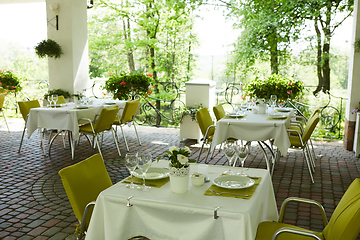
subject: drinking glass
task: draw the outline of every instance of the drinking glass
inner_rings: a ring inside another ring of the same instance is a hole
[[[48,106],[51,107],[52,105],[52,96],[50,95],[47,96]]]
[[[52,100],[54,104],[55,108],[58,100],[58,95],[52,95]]]
[[[135,184],[133,182],[133,174],[135,170],[138,165],[138,158],[137,153],[135,154],[126,154],[125,159],[125,165],[128,169],[131,175],[131,183],[126,185],[127,189],[128,188],[134,189],[135,188]]]
[[[277,95],[271,95],[270,97],[270,101],[273,112],[274,111],[276,106],[277,99]]]
[[[242,141],[240,141],[240,145],[236,148],[237,154],[240,160],[242,170],[240,171],[242,172],[237,175],[243,176],[247,176],[246,175],[244,171],[244,163],[250,152],[250,146],[251,142],[248,142],[245,144],[244,145]]]
[[[233,164],[234,157],[236,157],[236,144],[232,141],[226,141],[223,148],[224,155],[227,157],[228,161],[228,165],[231,167]],[[223,173],[229,175],[234,175],[234,174],[231,169],[228,170]]]
[[[146,191],[150,189],[152,187],[146,186],[145,182],[145,178],[146,174],[152,163],[152,158],[150,153],[144,153],[139,155],[138,156],[138,169],[142,172],[143,184],[142,186],[138,186],[138,189],[144,191]]]

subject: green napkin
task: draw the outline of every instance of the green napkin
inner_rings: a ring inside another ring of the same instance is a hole
[[[150,184],[150,187],[154,187],[159,188],[166,184],[170,179],[168,177],[165,178],[153,180],[145,180],[145,184]],[[140,185],[143,184],[143,180],[140,178],[138,178],[134,176],[133,177],[134,184]],[[124,183],[128,184],[128,182],[123,182],[126,181],[131,181],[131,176],[130,176],[123,180],[122,179],[122,183]]]
[[[255,183],[253,186],[247,188],[241,189],[228,189],[219,187],[213,184],[205,191],[204,195],[217,196],[228,197],[241,198],[246,199],[250,199],[257,187],[261,181],[261,177],[257,178],[259,179],[254,179]],[[248,195],[248,197],[244,197],[235,195],[229,194],[227,193],[232,193],[237,194]],[[210,189],[220,193],[225,192],[229,192],[218,195],[210,191]]]
[[[276,120],[274,121],[278,120],[282,120],[287,119],[287,117],[279,118],[273,118],[269,117],[265,120]]]

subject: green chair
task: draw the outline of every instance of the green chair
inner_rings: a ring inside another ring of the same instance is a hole
[[[118,144],[115,131],[112,126],[113,122],[113,120],[116,116],[118,112],[118,106],[114,106],[114,107],[107,108],[103,108],[100,113],[97,119],[96,120],[95,124],[93,124],[91,119],[81,119],[90,122],[86,124],[79,127],[79,132],[83,134],[92,135],[94,140],[93,143],[93,148],[97,147],[102,158],[102,154],[99,143],[98,138],[99,135],[103,134],[103,132],[107,131],[111,131],[113,135],[114,140],[119,156],[121,156],[120,150]]]
[[[293,197],[285,199],[281,206],[279,218],[278,222],[270,222],[268,221],[260,223],[257,229],[257,234],[255,240],[308,240],[312,239],[323,240],[354,240],[358,237],[360,230],[360,179],[356,178],[351,184],[336,207],[328,223],[325,212],[323,207],[320,203],[313,200]],[[322,232],[318,232],[312,231],[291,225],[283,223],[284,214],[288,203],[294,201],[303,204],[312,204],[319,208],[321,213],[324,224],[324,228]]]
[[[205,144],[211,144],[215,130],[216,125],[213,125],[213,122],[209,112],[207,108],[203,108],[196,112],[196,119],[197,121],[203,136],[203,143],[198,157],[197,162],[200,162],[200,157],[203,150]],[[207,163],[207,159],[210,152],[210,150],[209,150],[206,156],[205,163]]]
[[[30,113],[30,109],[40,107],[39,101],[37,100],[32,100],[28,101],[18,101],[19,109],[25,122],[19,149],[18,152],[20,153],[24,136],[26,129],[27,122],[29,113]],[[41,143],[43,150],[45,156],[45,151],[43,141],[43,137],[42,133],[40,133],[41,137]]]
[[[81,239],[85,234],[88,227],[95,202],[99,194],[104,190],[113,185],[107,171],[103,160],[100,154],[96,154],[89,158],[73,165],[62,169],[58,173],[60,176],[65,190],[75,215],[79,222],[76,231],[77,239]]]
[[[218,104],[218,105],[213,107],[213,111],[217,120],[218,121],[226,116],[226,114],[222,104]]]
[[[312,170],[311,164],[312,158],[309,147],[308,142],[319,121],[319,113],[315,113],[314,117],[311,118],[307,123],[303,132],[303,133],[293,129],[288,129],[290,143],[292,148],[295,148],[302,149],[309,171],[312,183],[314,183],[314,180],[312,174],[313,168]],[[291,133],[295,133],[297,135],[291,135]]]
[[[127,150],[128,152],[129,150],[128,144],[122,127],[122,126],[126,124],[132,124],[134,127],[138,142],[141,147],[141,142],[137,132],[136,125],[134,119],[137,110],[139,105],[140,99],[136,99],[138,100],[130,101],[126,102],[124,109],[121,116],[119,116],[115,117],[113,124],[116,126],[116,133],[117,131],[117,126],[120,126],[121,130],[125,143]]]
[[[0,112],[2,112],[3,117],[7,127],[8,131],[9,132],[10,132],[8,124],[6,118],[5,113],[3,107],[5,99],[6,94],[0,94]]]
[[[58,104],[65,104],[66,102],[66,101],[63,95],[59,95],[58,98],[57,102],[55,103]]]

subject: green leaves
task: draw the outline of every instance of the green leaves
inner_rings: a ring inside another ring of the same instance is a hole
[[[48,57],[57,59],[60,58],[61,54],[63,54],[62,50],[59,44],[53,40],[51,39],[47,39],[49,40],[44,40],[39,43],[38,44],[35,48],[35,53],[40,57],[38,58],[43,58]]]

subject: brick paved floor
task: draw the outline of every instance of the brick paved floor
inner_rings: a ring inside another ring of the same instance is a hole
[[[91,149],[84,137],[76,148],[75,159],[72,161],[70,150],[63,148],[61,138],[57,138],[51,150],[51,156],[43,156],[40,146],[40,135],[36,132],[29,138],[25,138],[21,153],[17,152],[19,146],[23,124],[21,119],[12,121],[10,134],[5,129],[2,117],[0,120],[0,239],[19,239],[23,240],[32,239],[41,240],[52,239],[74,239],[73,234],[77,222],[62,186],[60,178],[57,173],[62,168],[80,161],[92,155]],[[285,198],[291,196],[310,198],[322,202],[329,217],[346,189],[353,180],[360,177],[360,164],[353,152],[344,150],[341,140],[328,142],[316,141],[314,146],[317,157],[316,163],[315,184],[311,184],[310,179],[301,151],[289,150],[287,156],[281,157],[273,175],[273,184],[277,202],[279,207]],[[156,158],[172,145],[190,145],[194,158],[198,157],[199,145],[192,145],[188,141],[180,143],[178,129],[171,129],[144,127],[137,128],[143,145],[139,147],[132,127],[124,127],[131,152],[137,152],[150,151]],[[320,213],[317,209],[304,205],[295,205],[290,205],[285,217],[287,223],[296,224],[303,227],[321,231],[323,227]],[[128,176],[122,157],[118,156],[110,134],[105,135],[103,147],[103,153],[107,169],[111,178],[114,183]],[[266,167],[262,152],[257,145],[253,144],[250,155],[245,163],[246,167],[255,167],[262,168]],[[227,163],[223,154],[216,151],[211,163],[222,165]],[[120,145],[122,154],[125,155],[126,151],[122,136]]]

